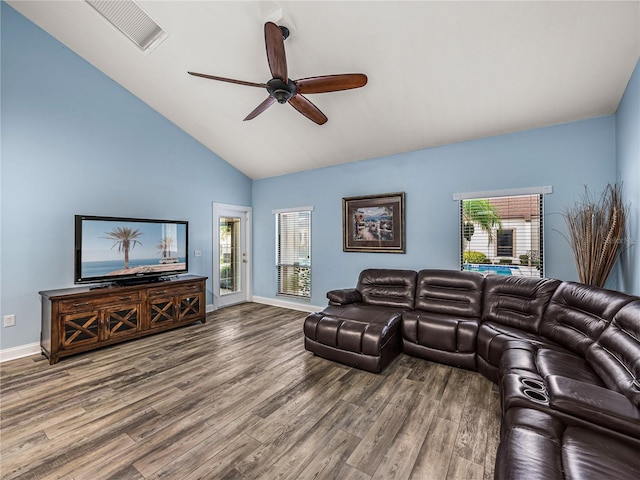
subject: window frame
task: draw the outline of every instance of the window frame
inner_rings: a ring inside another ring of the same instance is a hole
[[[453,200],[459,202],[459,216],[458,221],[459,233],[459,251],[460,255],[459,262],[460,270],[465,270],[464,254],[465,250],[464,200],[470,200],[474,199],[478,200],[496,197],[513,197],[529,195],[538,195],[539,209],[539,225],[537,226],[539,239],[539,250],[528,250],[529,262],[528,267],[535,266],[539,273],[540,278],[544,277],[545,268],[544,241],[545,237],[544,230],[544,195],[553,193],[552,186],[542,186],[538,187],[533,187],[479,192],[453,193]],[[506,227],[503,225],[501,229],[495,228],[496,235],[499,230],[514,230],[513,239],[513,254],[519,256],[516,247],[517,241],[517,229],[510,225]],[[499,257],[497,254],[497,239],[496,237],[495,258]],[[530,275],[535,279],[537,276]]]
[[[272,210],[275,217],[275,268],[276,296],[294,298],[302,300],[310,301],[311,297],[312,258],[311,251],[312,215],[313,207],[299,207],[295,208],[291,208]],[[305,229],[300,231],[296,230],[293,232],[296,236],[301,232],[308,242],[307,248],[307,261],[303,264],[296,262],[286,261],[290,258],[283,258],[282,252],[286,250],[290,252],[301,246],[294,243],[290,245],[282,243],[282,227],[284,215],[299,214],[308,214],[308,222]],[[298,280],[294,281],[300,287],[291,289],[284,288],[285,278],[292,277],[299,279],[301,274],[304,282],[301,287]],[[282,272],[286,269],[289,270],[294,269],[291,273],[286,275]]]

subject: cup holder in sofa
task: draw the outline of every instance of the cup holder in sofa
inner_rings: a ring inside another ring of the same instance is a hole
[[[528,388],[536,391],[543,392],[546,390],[545,384],[541,381],[536,379],[530,378],[523,378],[520,380],[523,385]]]
[[[533,390],[528,388],[523,390],[523,394],[531,400],[537,403],[544,404],[548,404],[549,399],[545,392],[540,390]]]

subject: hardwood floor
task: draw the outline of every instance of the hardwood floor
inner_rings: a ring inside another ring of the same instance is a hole
[[[206,322],[61,360],[51,367],[44,357],[33,356],[0,364],[1,438],[1,479],[259,479],[445,479],[492,479],[499,431],[499,400],[497,388],[479,374],[402,355],[379,376],[345,367],[312,355],[303,348],[302,324],[306,313],[256,304],[246,304],[223,309],[208,315]]]

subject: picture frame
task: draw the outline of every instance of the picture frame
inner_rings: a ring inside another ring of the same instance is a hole
[[[343,251],[350,252],[399,253],[405,253],[405,216],[404,212],[405,196],[404,192],[382,194],[352,197],[346,197],[342,199],[343,209]]]

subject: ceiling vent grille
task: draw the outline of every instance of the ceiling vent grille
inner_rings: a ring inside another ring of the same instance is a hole
[[[131,0],[86,0],[86,2],[105,18],[109,22],[140,48],[144,52],[148,52],[168,36],[168,35],[138,4]]]

